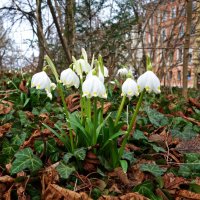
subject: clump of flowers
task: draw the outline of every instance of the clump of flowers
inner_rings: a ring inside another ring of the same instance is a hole
[[[68,142],[66,146],[68,151],[74,153],[76,148],[90,148],[99,145],[99,150],[94,153],[107,156],[110,156],[112,168],[120,165],[124,168],[124,164],[125,160],[121,159],[124,152],[125,146],[128,140],[140,108],[144,94],[146,93],[160,93],[160,82],[157,76],[151,71],[152,67],[150,61],[147,62],[147,71],[139,77],[137,81],[135,81],[130,71],[124,68],[118,70],[117,75],[123,76],[125,80],[122,85],[122,93],[121,91],[122,100],[119,106],[115,120],[110,115],[104,116],[103,111],[104,100],[107,98],[107,92],[104,77],[109,77],[108,69],[103,64],[102,56],[99,56],[95,61],[93,57],[91,64],[89,63],[86,51],[82,48],[82,57],[78,60],[73,57],[73,62],[70,67],[61,72],[60,77],[57,72],[56,68],[48,56],[46,56],[47,65],[52,71],[55,77],[57,83],[56,84],[62,100],[68,128],[69,134]],[[64,96],[63,88],[61,84],[67,87],[65,88],[74,87],[80,92],[81,100],[80,98],[81,112],[70,113],[67,108]],[[127,130],[123,132],[120,129],[120,120],[125,101],[128,97],[129,102],[134,97],[139,97],[137,104],[132,116]],[[44,89],[49,97],[52,98],[51,90],[53,85],[45,71],[33,75],[31,83],[31,87],[36,87],[36,89]],[[118,149],[117,144],[117,139],[119,136],[123,136],[123,140],[122,144]],[[104,149],[109,146],[107,150]],[[98,106],[99,102],[101,106]]]

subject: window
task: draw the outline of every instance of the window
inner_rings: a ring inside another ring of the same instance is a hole
[[[192,24],[191,27],[190,33],[193,34],[195,34],[195,24]]]
[[[188,58],[188,62],[191,63],[192,61],[192,53],[189,53]]]
[[[162,20],[163,22],[167,20],[167,13],[168,12],[164,11],[163,12]]]
[[[188,71],[187,78],[189,80],[191,80],[191,71],[192,70]]]
[[[193,1],[192,4],[192,11],[196,10],[196,2]]]
[[[171,9],[171,18],[175,18],[176,16],[176,8],[175,7]]]
[[[185,16],[186,15],[185,8],[183,6],[182,9],[180,11],[180,16]]]
[[[151,19],[150,17],[150,25],[153,26],[154,22],[153,16]]]
[[[161,34],[162,41],[165,41],[167,37],[166,34],[166,30],[164,29],[162,29],[162,36]]]
[[[173,63],[173,52],[171,52],[170,51],[169,58],[170,63]]]
[[[179,70],[177,75],[177,79],[180,80],[181,80],[181,71]]]
[[[184,27],[181,23],[179,30],[179,36],[180,38],[183,37],[184,33]]]
[[[177,58],[179,62],[182,62],[183,56],[183,50],[184,49],[180,48],[179,47],[178,52]]]
[[[171,81],[173,73],[172,71],[169,71],[169,78]]]

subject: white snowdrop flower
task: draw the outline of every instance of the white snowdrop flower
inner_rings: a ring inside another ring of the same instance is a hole
[[[46,92],[48,97],[51,99],[52,99],[51,89],[52,83],[50,79],[46,73],[47,72],[42,71],[42,72],[37,73],[33,75],[31,82],[31,87],[36,87],[36,89],[45,89]]]
[[[79,77],[77,75],[71,68],[69,68],[61,72],[60,79],[64,86],[65,84],[68,87],[75,86],[77,88],[79,87],[80,83]]]
[[[56,84],[55,83],[51,83],[51,85],[50,85],[52,90],[55,90],[56,86]]]
[[[102,83],[104,83],[104,77],[101,71],[102,70],[99,70],[98,75],[99,76],[97,76]],[[90,78],[91,76],[95,76],[93,74],[95,71],[95,69],[92,70],[87,74],[86,79]]]
[[[117,71],[117,75],[124,76],[126,76],[127,75],[129,71],[125,68],[122,68]]]
[[[142,90],[146,89],[146,91],[150,93],[151,92],[157,93],[156,94],[161,92],[160,87],[160,81],[156,75],[151,71],[147,71],[139,77],[137,81],[138,86],[140,91],[144,91]]]
[[[75,62],[73,64],[73,69],[81,78],[84,71],[86,74],[91,70],[91,67],[88,62],[83,59],[78,59],[80,60],[75,60]]]
[[[104,67],[103,71],[104,69],[103,74],[100,68],[99,71],[101,71],[101,73],[102,73],[104,77],[109,77],[109,73],[107,67],[104,66]]]
[[[106,90],[104,85],[97,76],[93,75],[89,77],[83,82],[83,83],[82,87],[83,97],[86,96],[88,98],[94,97],[107,98]]]
[[[109,83],[113,85],[116,84],[115,81],[109,81]]]
[[[125,82],[123,83],[122,88],[122,92],[121,96],[126,96],[130,99],[131,97],[135,95],[136,96],[138,96],[139,95],[138,86],[136,82],[131,78],[127,78]]]

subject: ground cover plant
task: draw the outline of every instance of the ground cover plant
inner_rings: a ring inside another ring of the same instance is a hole
[[[156,199],[200,199],[200,145],[200,114],[199,93],[192,90],[191,97],[186,100],[182,99],[176,90],[171,94],[160,92],[159,81],[150,69],[153,67],[147,58],[148,71],[135,82],[126,68],[122,68],[118,72],[119,77],[114,83],[106,81],[108,74],[101,57],[95,58],[89,63],[86,52],[82,49],[82,55],[80,59],[73,58],[73,64],[59,76],[52,61],[46,56],[46,65],[43,72],[31,75],[23,74],[3,74],[0,85],[0,124],[0,199]]]

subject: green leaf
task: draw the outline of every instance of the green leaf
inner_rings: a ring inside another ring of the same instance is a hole
[[[84,160],[86,155],[86,148],[82,147],[83,148],[79,148],[74,151],[74,156],[79,160]]]
[[[150,181],[145,181],[145,182],[141,184],[136,186],[133,190],[133,192],[137,192],[147,197],[152,200],[162,200],[162,198],[158,197],[153,193],[153,188],[154,190],[153,185],[154,184]]]
[[[148,144],[151,146],[152,146],[153,150],[158,153],[161,152],[166,152],[164,148],[160,147],[155,144],[149,142]]]
[[[155,176],[157,177],[158,176],[164,175],[162,174],[167,170],[165,169],[161,169],[158,165],[154,164],[143,164],[140,166],[140,170],[143,171],[145,171],[149,172]]]
[[[63,160],[66,165],[67,163],[68,165],[69,159],[73,157],[73,154],[72,153],[68,153],[64,155]]]
[[[128,160],[130,163],[131,164],[136,161],[136,158],[134,158],[134,152],[130,152],[124,151],[123,156],[122,154],[122,159]]]
[[[65,164],[62,162],[60,162],[58,166],[57,165],[56,169],[58,172],[61,178],[68,179],[71,174],[75,171],[75,167],[74,166],[70,166]]]
[[[143,132],[137,129],[136,129],[133,135],[133,139],[138,140],[148,140],[148,139],[144,134]]]
[[[124,173],[127,173],[128,168],[128,164],[126,160],[120,160],[120,164]]]
[[[14,174],[19,172],[25,169],[29,169],[32,172],[37,170],[41,168],[43,164],[42,163],[40,159],[36,156],[33,153],[31,149],[32,148],[26,148],[22,150],[21,150],[15,154],[16,159],[14,161],[11,168],[11,174]]]
[[[155,127],[159,127],[167,125],[169,122],[168,118],[161,113],[159,113],[159,112],[155,110],[150,108],[151,107],[145,107],[144,111],[146,112],[150,121]]]
[[[190,191],[200,194],[200,185],[199,185],[195,183],[191,183],[189,184],[190,188]]]
[[[49,138],[49,139],[45,141],[46,145],[46,153],[49,155],[57,151],[56,143],[54,139],[53,138]],[[42,153],[44,150],[44,141],[42,140],[37,140],[34,142],[34,146],[35,150],[39,153]]]

